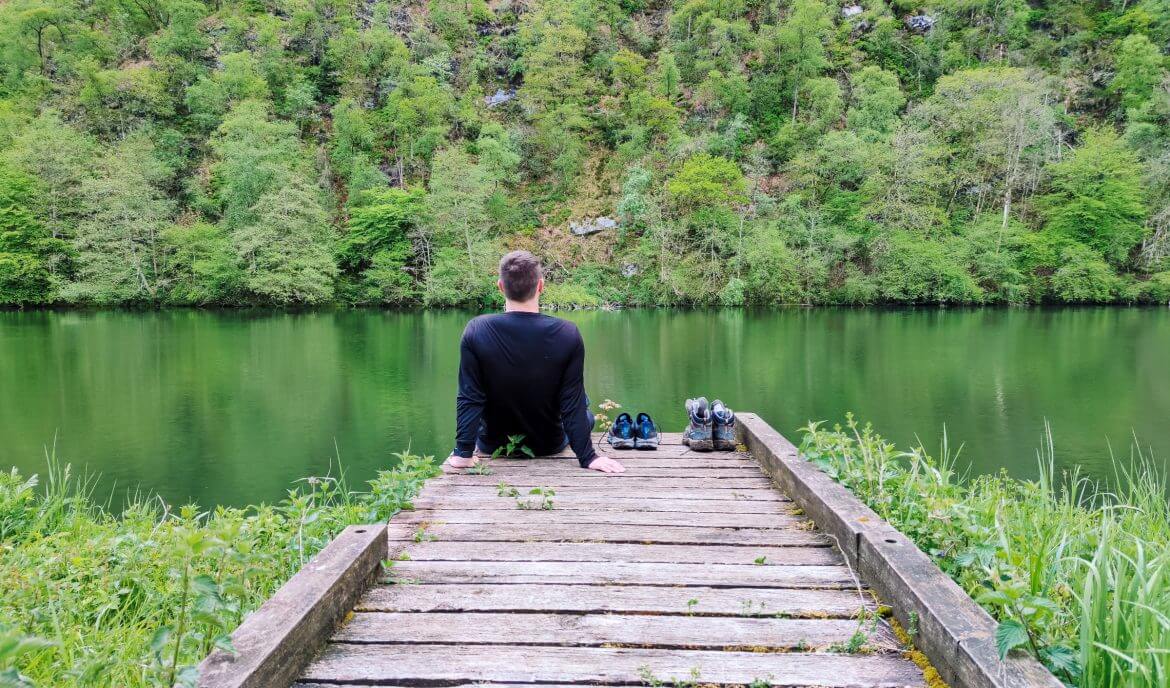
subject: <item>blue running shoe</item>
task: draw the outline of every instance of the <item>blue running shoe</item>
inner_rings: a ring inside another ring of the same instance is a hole
[[[635,448],[635,439],[634,435],[635,431],[633,420],[629,413],[622,412],[615,420],[611,426],[604,440],[611,445],[614,449],[631,449]]]
[[[715,400],[711,406],[711,414],[713,418],[713,443],[716,451],[734,451],[737,445],[735,429],[735,417],[733,411],[725,406],[721,400]]]
[[[637,416],[635,424],[635,447],[640,450],[653,450],[659,447],[660,439],[657,427],[649,415],[641,411]]]
[[[693,451],[708,452],[713,450],[713,435],[711,415],[707,400],[704,396],[696,399],[687,399],[686,404],[686,409],[688,413],[689,423],[683,434],[683,444],[689,446]]]

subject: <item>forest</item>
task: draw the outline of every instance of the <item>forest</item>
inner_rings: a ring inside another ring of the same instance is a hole
[[[495,262],[504,250],[530,248],[546,262],[552,308],[657,305],[1167,303],[1170,296],[1170,0],[778,0],[8,0],[0,5],[0,305],[483,307],[495,303]]]

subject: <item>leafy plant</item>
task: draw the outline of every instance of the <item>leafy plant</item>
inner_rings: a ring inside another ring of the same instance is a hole
[[[959,482],[953,467],[955,458],[944,435],[939,459],[932,458],[921,446],[902,452],[848,415],[846,424],[828,430],[813,422],[803,430],[802,455],[840,482],[911,539],[997,619],[996,643],[1001,658],[1016,650],[1031,653],[1069,685],[1151,688],[1165,684],[1170,653],[1170,598],[1165,594],[1170,567],[1170,554],[1163,545],[1170,536],[1170,505],[1164,476],[1138,450],[1129,464],[1115,460],[1117,485],[1109,491],[1086,481],[1075,472],[1057,478],[1052,437],[1046,432],[1039,456],[1039,478],[1029,482],[1000,474]],[[917,617],[911,616],[909,633],[917,633]]]
[[[493,452],[491,458],[510,457],[520,454],[533,458],[535,455],[533,451],[522,442],[526,437],[522,434],[516,435],[508,435],[507,442],[503,447],[498,447]]]
[[[517,499],[517,509],[532,510],[536,509],[545,510],[551,510],[554,508],[553,499],[556,493],[551,487],[534,487],[529,490],[527,498],[523,499]]]

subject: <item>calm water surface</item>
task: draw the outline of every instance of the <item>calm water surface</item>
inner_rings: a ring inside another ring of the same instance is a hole
[[[408,445],[416,452],[445,455],[451,447],[459,335],[471,313],[353,311],[304,314],[172,311],[164,312],[0,312],[0,469],[14,465],[27,474],[44,470],[44,448],[56,438],[58,456],[101,475],[102,495],[138,486],[174,502],[242,504],[279,499],[295,478],[324,472],[337,452],[354,482],[365,480]],[[1164,462],[1170,454],[1170,309],[950,310],[623,311],[569,314],[583,332],[587,347],[587,390],[595,402],[610,397],[632,412],[647,410],[669,431],[683,426],[682,401],[689,395],[720,397],[737,409],[754,410],[795,440],[795,429],[811,419],[839,419],[850,409],[901,444],[919,437],[932,449],[945,426],[964,463],[980,473],[1005,468],[1015,475],[1033,476],[1045,418],[1051,422],[1061,464],[1080,464],[1099,477],[1107,473],[1109,447],[1126,456],[1134,434]]]

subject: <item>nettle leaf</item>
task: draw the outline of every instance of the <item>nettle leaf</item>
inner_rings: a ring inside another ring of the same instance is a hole
[[[995,637],[1000,659],[1004,660],[1010,651],[1028,642],[1028,633],[1023,624],[1018,621],[1010,619],[1000,622],[996,630]]]
[[[1040,653],[1043,664],[1056,674],[1064,674],[1069,678],[1075,680],[1081,676],[1081,668],[1076,651],[1066,646],[1060,645],[1054,645],[1042,649]]]
[[[168,643],[172,630],[170,626],[164,626],[156,630],[150,642],[150,648],[153,653],[157,654],[161,653]]]

